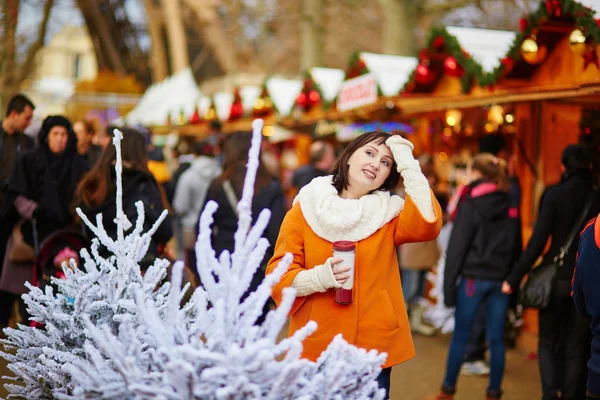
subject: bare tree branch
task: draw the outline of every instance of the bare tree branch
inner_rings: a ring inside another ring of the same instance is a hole
[[[15,82],[16,84],[20,84],[31,72],[37,52],[40,50],[44,43],[44,40],[46,33],[51,10],[54,4],[54,0],[46,0],[43,6],[43,15],[36,40],[32,43],[27,51],[26,57],[22,65],[19,69],[19,73]]]

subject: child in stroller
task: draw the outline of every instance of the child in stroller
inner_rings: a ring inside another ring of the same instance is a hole
[[[63,261],[70,265],[70,259],[75,259],[76,264],[80,266],[79,257],[79,251],[85,247],[89,247],[89,242],[80,231],[72,228],[67,228],[53,233],[49,236],[41,243],[35,264],[34,284],[44,291],[46,286],[51,284],[51,277],[64,278],[64,273],[62,267]]]

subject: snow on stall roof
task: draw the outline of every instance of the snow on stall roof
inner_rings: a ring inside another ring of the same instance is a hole
[[[147,125],[161,125],[165,123],[169,112],[173,118],[183,110],[186,115],[191,115],[198,100],[203,95],[198,87],[190,69],[186,68],[178,73],[173,75],[158,83],[154,84],[148,88],[136,106],[126,117],[126,121],[130,124],[139,123]]]
[[[382,91],[385,96],[392,96],[397,95],[405,83],[407,82],[412,71],[416,68],[418,61],[416,57],[395,56],[391,55],[368,53],[364,52],[359,55],[367,66],[369,70],[375,77]]]
[[[492,72],[494,68],[498,66],[500,61],[508,52],[515,39],[517,32],[474,28],[462,27],[450,27],[445,28],[451,35],[455,36],[462,48],[470,54],[483,68],[484,72]]]
[[[310,70],[310,73],[313,79],[320,87],[324,100],[328,101],[333,101],[338,94],[345,77],[344,71],[339,69],[325,68],[315,67]]]

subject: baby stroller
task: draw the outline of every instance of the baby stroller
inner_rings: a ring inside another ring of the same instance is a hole
[[[66,228],[55,232],[50,235],[40,244],[34,266],[34,284],[44,291],[46,286],[51,284],[51,277],[60,277],[63,272],[61,268],[56,268],[55,263],[55,259],[58,254],[66,249],[78,255],[80,250],[83,248],[89,247],[90,243],[81,232],[73,228]]]

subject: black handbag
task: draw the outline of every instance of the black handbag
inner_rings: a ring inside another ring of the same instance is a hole
[[[542,309],[548,306],[551,300],[553,288],[555,284],[558,269],[564,264],[564,260],[572,243],[587,215],[596,193],[597,189],[594,187],[590,193],[586,202],[578,218],[572,228],[564,244],[560,249],[559,254],[556,255],[552,261],[538,266],[529,272],[527,280],[525,284],[519,293],[519,303],[526,308],[533,308]]]

